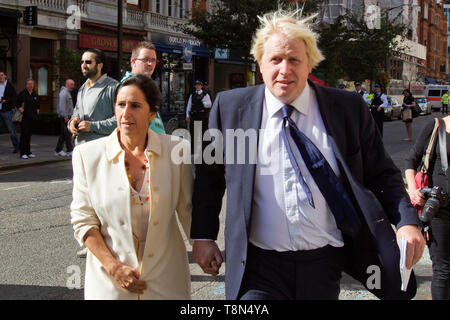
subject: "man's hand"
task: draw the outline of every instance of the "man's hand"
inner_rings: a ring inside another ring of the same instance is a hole
[[[383,109],[382,108],[380,105],[377,109],[378,113],[379,112]]]
[[[223,260],[221,253],[215,241],[203,240],[195,240],[193,246],[192,252],[194,261],[201,267],[204,272],[213,275],[217,275]]]
[[[190,118],[188,117],[186,117],[185,120],[187,122],[189,122]]]
[[[425,240],[422,234],[417,225],[405,225],[397,230],[396,238],[397,236],[397,243],[399,243],[399,239],[402,238],[406,239],[407,242],[406,259],[405,265],[407,269],[411,269],[419,260],[422,256],[425,244]]]
[[[24,107],[20,107],[18,108],[19,112],[24,113]]]
[[[81,121],[78,126],[78,131],[86,132],[90,132],[91,124],[91,122],[89,121]]]
[[[80,119],[79,117],[75,117],[72,121],[70,121],[69,129],[72,134],[77,135],[78,135],[78,130],[76,126],[76,125]]]

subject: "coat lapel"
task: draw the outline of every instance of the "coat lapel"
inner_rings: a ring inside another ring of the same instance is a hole
[[[265,85],[261,85],[254,88],[254,90],[250,91],[243,103],[239,107],[239,126],[237,126],[245,131],[250,130],[256,130],[257,134],[257,145],[246,145],[246,159],[245,164],[241,165],[241,176],[244,182],[241,184],[242,190],[242,194],[244,206],[244,212],[247,229],[249,229],[252,206],[254,183],[257,159],[257,153],[259,142],[259,131],[261,124],[263,109],[264,95]],[[255,155],[251,160],[250,155]]]

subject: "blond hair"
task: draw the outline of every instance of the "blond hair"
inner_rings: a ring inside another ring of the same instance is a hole
[[[257,30],[253,38],[251,53],[258,63],[261,64],[262,57],[264,53],[264,45],[272,34],[277,33],[281,33],[289,39],[296,39],[303,40],[305,44],[306,52],[308,59],[308,66],[311,68],[315,68],[324,58],[320,50],[317,45],[318,34],[312,30],[311,21],[317,16],[315,15],[300,19],[295,16],[299,13],[299,10],[292,12],[285,11],[280,9],[280,10],[274,12],[268,13],[263,16],[257,16],[261,23],[261,25]]]
[[[136,59],[139,55],[140,54],[140,50],[144,48],[146,49],[153,50],[156,52],[156,48],[154,44],[149,41],[142,41],[134,48],[133,48],[131,56],[132,59]]]

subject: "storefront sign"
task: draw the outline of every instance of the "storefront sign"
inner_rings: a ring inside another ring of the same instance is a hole
[[[215,48],[214,53],[214,58],[217,59],[229,59],[229,49]]]
[[[191,63],[183,63],[183,70],[192,70],[193,68],[193,64]]]
[[[79,48],[95,48],[107,51],[117,51],[117,38],[101,36],[94,35],[80,34],[79,37]],[[122,42],[122,48],[123,52],[131,52],[133,48],[137,46],[140,41],[136,40],[130,40],[124,39]]]

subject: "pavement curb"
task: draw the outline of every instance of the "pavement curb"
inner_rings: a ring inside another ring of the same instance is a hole
[[[73,159],[70,157],[66,159],[42,160],[43,161],[36,161],[11,165],[0,166],[0,172],[10,170],[19,168],[26,167],[41,165],[49,164],[66,161],[70,161]]]

